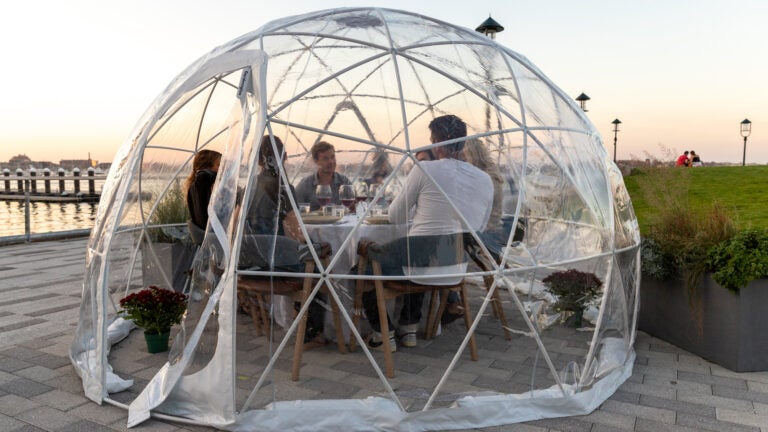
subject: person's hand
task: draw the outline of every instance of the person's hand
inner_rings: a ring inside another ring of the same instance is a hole
[[[372,244],[375,244],[375,242],[371,240],[367,239],[364,238],[359,241],[357,251],[358,255],[365,257],[367,257],[368,253],[369,246]]]

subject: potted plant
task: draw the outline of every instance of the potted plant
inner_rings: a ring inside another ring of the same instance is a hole
[[[569,269],[569,270],[556,272],[551,274],[541,281],[547,286],[547,291],[555,296],[557,300],[553,307],[556,312],[568,312],[572,313],[572,317],[568,321],[573,327],[581,327],[583,314],[586,306],[600,295],[600,288],[603,282],[592,273],[582,272],[575,269]]]
[[[149,353],[168,351],[168,343],[171,326],[180,323],[187,307],[187,296],[178,292],[158,287],[153,285],[146,289],[128,295],[119,301],[121,308],[119,312],[126,319],[131,319],[138,327],[143,327]]]

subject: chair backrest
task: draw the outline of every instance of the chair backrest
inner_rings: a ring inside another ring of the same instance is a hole
[[[271,269],[287,271],[300,271],[302,263],[309,256],[309,248],[304,244],[285,236],[263,235],[244,235],[241,246],[239,268],[257,268],[266,270]]]
[[[415,284],[444,286],[449,285],[455,285],[461,282],[462,277],[445,275],[460,274],[466,271],[468,257],[464,249],[463,232],[453,234],[403,237],[381,245],[373,245],[368,247],[368,258],[380,262],[384,274],[394,273],[420,277],[412,280]]]

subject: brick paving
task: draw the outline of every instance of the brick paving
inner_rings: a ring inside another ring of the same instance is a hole
[[[0,247],[0,431],[126,431],[127,411],[108,404],[98,405],[83,397],[82,384],[68,360],[68,348],[77,325],[86,239],[72,239]],[[638,355],[632,377],[608,400],[590,415],[545,420],[481,429],[486,432],[507,431],[531,432],[564,431],[735,431],[768,432],[768,372],[734,373],[657,339],[639,332],[635,348]],[[479,359],[473,363],[464,355],[434,403],[436,407],[452,403],[452,392],[475,390],[523,392],[530,389],[533,369],[537,388],[549,386],[553,381],[533,342],[517,334],[512,342],[505,342],[497,321],[488,317],[477,328]],[[386,393],[361,351],[340,356],[333,344],[304,354],[300,382],[289,381],[292,344],[288,345],[273,373],[274,387],[269,383],[255,396],[255,404],[273,399],[363,397]],[[396,377],[390,383],[408,410],[422,408],[461,338],[464,329],[457,322],[446,327],[445,332],[459,337],[439,337],[430,341],[420,340],[418,349],[400,349],[395,356]],[[149,355],[143,348],[139,331],[113,348],[112,363],[118,375],[135,379],[134,388],[141,389],[166,359],[161,355]],[[238,338],[237,398],[245,401],[263,368],[271,345],[265,337]],[[558,371],[585,353],[589,335],[555,327],[542,338]],[[145,431],[208,431],[213,429],[153,419],[130,430]],[[238,316],[238,331],[245,335],[253,326],[245,315]],[[130,404],[138,389],[112,395],[115,400]],[[281,336],[277,331],[273,348]],[[521,328],[512,318],[512,327]]]

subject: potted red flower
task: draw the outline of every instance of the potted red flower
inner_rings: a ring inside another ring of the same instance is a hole
[[[560,312],[570,312],[574,314],[568,322],[575,327],[581,327],[583,313],[587,305],[601,294],[600,289],[602,282],[597,276],[592,273],[581,272],[575,269],[569,269],[569,270],[557,272],[551,274],[541,281],[547,286],[547,291],[556,296],[557,301],[553,306],[554,310]]]
[[[132,320],[138,326],[143,328],[148,347],[148,352],[153,353],[167,351],[170,330],[173,325],[180,323],[187,307],[187,295],[153,285],[148,288],[129,295],[120,300],[121,312],[124,318]]]

